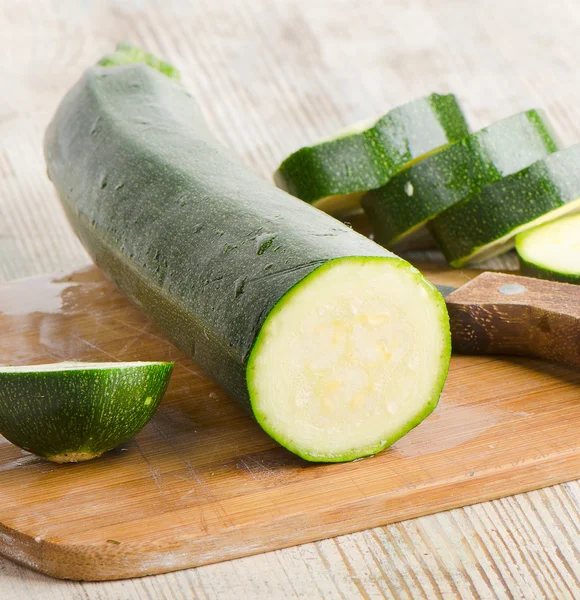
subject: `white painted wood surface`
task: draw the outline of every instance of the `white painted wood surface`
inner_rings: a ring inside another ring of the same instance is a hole
[[[385,111],[389,107],[432,91],[457,93],[474,129],[524,108],[546,107],[565,144],[580,142],[580,81],[577,56],[580,27],[580,3],[569,0],[257,0],[0,0],[0,281],[87,263],[87,256],[70,231],[44,173],[41,145],[43,131],[61,96],[83,70],[120,40],[132,41],[162,55],[179,66],[217,133],[265,178],[289,152],[348,123]],[[577,481],[552,488],[316,543],[207,567],[144,579],[95,584],[51,580],[0,558],[0,600],[66,600],[331,598],[580,598],[580,485]]]

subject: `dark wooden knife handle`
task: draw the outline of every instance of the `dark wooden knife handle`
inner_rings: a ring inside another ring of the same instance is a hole
[[[446,301],[450,317],[453,351],[465,354],[497,354],[530,356],[580,366],[580,286],[500,273],[484,272],[446,297]]]

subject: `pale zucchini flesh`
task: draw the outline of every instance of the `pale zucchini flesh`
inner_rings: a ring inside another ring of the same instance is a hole
[[[343,461],[375,453],[390,445],[426,417],[436,406],[445,378],[439,365],[449,360],[450,347],[449,338],[440,331],[447,328],[447,316],[437,291],[413,270],[387,258],[364,259],[353,257],[329,262],[312,273],[290,291],[269,315],[261,330],[248,364],[248,381],[253,410],[262,427],[287,447],[308,460]]]
[[[573,214],[557,220],[552,221],[530,230],[517,236],[516,243],[522,274],[543,279],[580,284],[580,214]]]

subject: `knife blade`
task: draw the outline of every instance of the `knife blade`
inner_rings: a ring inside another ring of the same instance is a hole
[[[516,355],[533,357],[580,366],[580,286],[494,272],[484,272],[459,288],[443,285],[435,285],[445,299],[449,313],[453,351],[464,354]]]

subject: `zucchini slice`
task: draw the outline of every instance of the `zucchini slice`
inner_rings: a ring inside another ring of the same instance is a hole
[[[400,170],[432,153],[441,147],[458,140],[468,134],[468,128],[455,96],[433,94],[398,107],[375,121],[366,121],[355,124],[311,146],[302,148],[285,159],[274,175],[274,180],[279,187],[324,211],[334,214],[343,214],[360,207],[360,199],[365,192],[383,185]]]
[[[580,144],[554,153],[524,169],[484,188],[481,192],[449,208],[429,223],[430,231],[452,267],[460,267],[469,262],[482,261],[498,255],[512,248],[517,234],[568,213],[580,211]]]
[[[531,110],[504,119],[461,140],[412,166],[393,178],[384,186],[365,195],[361,203],[375,232],[375,240],[385,246],[391,246],[423,226],[446,209],[478,192],[485,186],[518,171],[558,149],[558,143],[550,125],[542,111]]]
[[[542,225],[518,235],[516,239],[516,247],[519,257],[522,274],[533,277],[569,283],[580,284],[580,214],[574,214]]]
[[[173,368],[173,363],[161,362],[126,362],[104,363],[64,362],[60,363],[28,366],[0,366],[0,433],[15,445],[55,463],[80,462],[94,458],[126,441],[142,429],[154,414],[166,390]]]
[[[300,456],[313,461],[345,461],[372,454],[390,445],[429,414],[437,403],[448,369],[450,348],[448,318],[444,300],[413,266],[331,217],[262,180],[243,165],[210,134],[194,99],[177,83],[149,66],[91,67],[63,101],[46,134],[45,147],[49,176],[55,185],[70,222],[95,261],[170,338],[252,414],[274,439]]]

